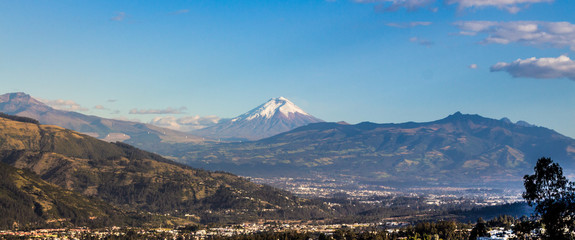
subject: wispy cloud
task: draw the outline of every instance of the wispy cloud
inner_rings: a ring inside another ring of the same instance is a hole
[[[467,9],[478,9],[492,7],[507,11],[514,14],[528,7],[532,4],[539,3],[552,2],[555,0],[443,0],[442,2],[448,5],[457,5],[460,11]],[[439,9],[435,6],[436,0],[352,0],[357,3],[375,4],[375,10],[379,12],[394,12],[401,9],[405,9],[410,12],[416,11],[420,9],[426,9],[435,12]]]
[[[410,41],[411,42],[412,42],[425,46],[429,47],[433,45],[434,43],[434,42],[429,40],[423,39],[417,37],[413,37],[409,39]]]
[[[97,105],[93,107],[95,108],[93,109],[102,110],[109,110],[107,108],[102,105]]]
[[[184,114],[187,109],[186,107],[181,107],[176,109],[174,108],[169,107],[165,109],[149,109],[143,110],[145,109],[131,109],[129,112],[129,114]]]
[[[123,21],[126,17],[126,13],[124,12],[119,12],[117,15],[111,18],[110,19],[110,20],[115,21]]]
[[[518,12],[522,9],[528,7],[530,4],[548,2],[552,2],[555,0],[446,0],[446,3],[450,5],[453,4],[457,4],[460,10],[471,8],[495,7],[499,9],[505,10],[513,14]]]
[[[41,101],[50,106],[56,109],[68,111],[88,111],[89,109],[83,107],[79,104],[71,100],[64,100],[60,99],[54,100],[43,100],[43,99],[39,101]]]
[[[205,128],[206,127],[212,126],[218,123],[221,119],[216,116],[189,116],[178,118],[171,116],[164,117],[157,117],[150,121],[150,124],[175,130],[182,131],[188,131]]]
[[[499,44],[520,43],[528,45],[543,46],[549,46],[559,48],[568,47],[575,52],[575,25],[568,22],[553,22],[531,21],[497,22],[489,21],[469,21],[465,22],[458,22],[454,24],[460,29],[459,35],[473,36],[480,34],[488,35],[480,42],[483,44]]]
[[[418,21],[414,22],[396,23],[387,23],[386,25],[390,27],[403,28],[408,28],[420,26],[428,26],[432,24],[432,22],[429,22]]]
[[[567,78],[575,81],[575,61],[564,55],[557,58],[536,58],[534,57],[526,59],[518,59],[510,63],[502,62],[493,65],[490,69],[492,72],[503,71],[507,72],[517,78],[521,77],[530,78],[546,79]]]
[[[438,9],[431,6],[437,1],[435,0],[354,0],[354,2],[359,3],[365,3],[376,4],[374,9],[379,12],[393,12],[397,11],[401,9],[405,9],[408,11],[412,12],[417,10],[426,8],[432,11],[436,11]]]

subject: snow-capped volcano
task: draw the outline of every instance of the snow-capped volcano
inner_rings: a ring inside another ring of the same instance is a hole
[[[282,96],[278,98],[273,98],[261,105],[239,116],[229,120],[225,120],[213,126],[192,132],[198,135],[202,135],[207,137],[234,140],[239,140],[243,139],[250,140],[256,140],[268,137],[291,130],[298,127],[317,122],[322,122],[324,121],[314,117],[307,113],[290,101]]]
[[[239,116],[230,121],[247,120],[252,120],[258,118],[264,118],[269,119],[273,117],[277,114],[281,114],[285,117],[295,116],[296,114],[300,114],[306,116],[311,116],[300,108],[287,99],[283,97],[273,98],[267,102],[250,111]]]

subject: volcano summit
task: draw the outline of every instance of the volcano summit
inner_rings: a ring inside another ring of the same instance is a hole
[[[218,139],[235,140],[257,140],[272,136],[284,132],[312,123],[323,122],[323,120],[314,117],[306,112],[284,97],[273,98],[261,105],[237,117],[222,121],[216,125],[206,128],[198,130],[193,132],[194,134]]]

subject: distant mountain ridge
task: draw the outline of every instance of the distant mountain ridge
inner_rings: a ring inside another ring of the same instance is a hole
[[[387,184],[406,184],[442,186],[491,186],[512,183],[521,188],[522,176],[531,171],[536,159],[545,156],[550,157],[558,162],[567,170],[575,168],[575,140],[543,127],[538,127],[520,122],[516,123],[457,112],[443,119],[424,123],[378,124],[366,122],[353,125],[334,123],[314,123],[268,138],[254,142],[217,144],[187,152],[181,159],[193,166],[215,169],[221,169],[248,176],[262,176],[267,173],[280,174],[287,176],[305,175],[310,176],[317,174],[339,178],[344,177],[360,181]]]
[[[239,140],[256,140],[272,136],[302,126],[312,123],[323,122],[323,120],[314,117],[307,113],[287,99],[283,97],[271,99],[265,103],[235,118],[224,120],[213,126],[193,131],[191,133],[216,139]]]
[[[124,141],[136,145],[151,145],[161,143],[201,143],[206,139],[194,135],[163,128],[148,124],[126,121],[102,118],[70,111],[66,111],[55,109],[35,99],[26,93],[19,92],[0,95],[0,111],[7,114],[33,118],[44,124],[54,125],[77,131],[101,139],[112,142],[117,141]]]

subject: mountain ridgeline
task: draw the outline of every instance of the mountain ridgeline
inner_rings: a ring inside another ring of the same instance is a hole
[[[322,176],[349,179],[379,184],[450,186],[454,185],[493,186],[497,185],[521,187],[521,176],[529,171],[535,160],[543,156],[554,158],[569,171],[574,167],[575,145],[572,139],[549,129],[534,126],[522,121],[514,123],[507,119],[496,120],[474,115],[456,113],[444,119],[423,123],[379,124],[365,122],[354,125],[323,122],[307,113],[285,98],[275,98],[235,118],[221,121],[216,125],[188,134],[145,124],[107,119],[54,109],[24,93],[0,94],[0,111],[26,118],[33,118],[28,122],[57,125],[111,141],[122,141],[140,148],[155,152],[195,167],[229,171],[233,173],[251,176]],[[78,154],[78,150],[65,148],[44,144],[39,151],[58,151],[68,154]],[[83,151],[81,158],[99,157],[106,159],[106,153]],[[253,142],[218,143],[208,138],[227,140],[253,140]],[[103,147],[105,152],[119,148],[121,144],[115,144],[113,148]],[[18,120],[16,116],[8,117],[14,120]]]
[[[212,172],[196,169],[172,162],[158,155],[143,151],[123,143],[109,143],[61,127],[35,124],[23,119],[18,121],[0,117],[0,161],[18,169],[25,169],[39,176],[42,180],[50,183],[51,188],[60,188],[64,192],[71,191],[109,204],[126,212],[137,214],[165,214],[191,222],[207,223],[257,219],[262,218],[307,218],[324,217],[330,214],[322,205],[297,198],[287,192],[263,185],[258,185],[231,174],[220,172]],[[82,216],[97,218],[107,213],[94,210],[74,209]],[[11,194],[1,191],[0,200]],[[55,213],[45,221],[61,216]],[[33,203],[34,196],[28,196]],[[48,204],[37,202],[43,206]],[[22,186],[21,182],[15,185]]]
[[[55,109],[35,99],[29,95],[24,93],[19,92],[0,95],[0,111],[6,114],[32,118],[43,124],[54,125],[69,129],[111,142],[122,141],[135,145],[142,146],[154,146],[173,143],[202,143],[204,139],[194,135],[142,123],[109,119],[83,114],[76,112]]]
[[[521,188],[522,176],[531,169],[537,159],[542,156],[548,156],[556,160],[567,169],[575,168],[575,141],[552,130],[523,123],[515,124],[507,120],[497,120],[458,112],[443,119],[426,123],[378,124],[366,122],[354,125],[331,123],[316,123],[305,126],[265,139],[253,142],[216,144],[208,146],[195,147],[182,154],[181,161],[193,166],[230,171],[239,174],[254,176],[323,176],[339,178],[350,178],[361,182],[407,186],[500,186]]]
[[[216,125],[188,133],[160,127],[155,125],[136,122],[108,119],[76,112],[55,109],[25,93],[18,92],[0,95],[0,112],[11,115],[16,115],[22,117],[28,117],[36,120],[42,124],[54,125],[80,132],[109,142],[121,141],[146,150],[157,152],[172,148],[176,145],[183,144],[201,144],[213,142],[214,140],[233,141],[258,140],[291,130],[295,128],[309,124],[323,121],[305,112],[286,98],[272,98],[267,102],[235,118],[222,120]]]

